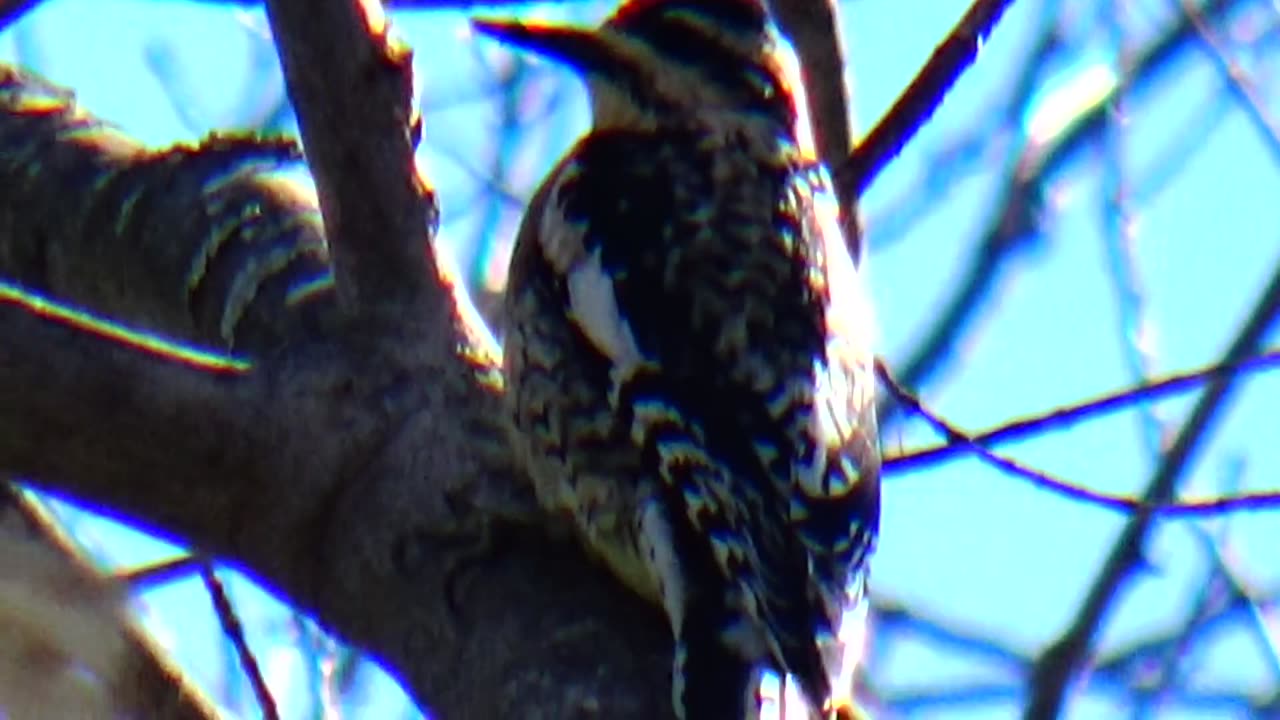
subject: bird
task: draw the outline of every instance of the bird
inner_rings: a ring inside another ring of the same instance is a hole
[[[673,636],[672,707],[681,720],[740,720],[759,711],[758,682],[766,669],[793,678],[813,718],[853,717],[852,672],[860,654],[857,625],[865,617],[869,563],[880,533],[880,462],[873,365],[874,324],[863,267],[849,253],[827,170],[816,157],[797,61],[760,0],[626,0],[599,26],[473,19],[478,34],[569,68],[583,81],[590,99],[591,126],[536,188],[520,222],[510,260],[504,304],[503,368],[510,442],[533,482],[540,505],[624,584],[665,611]]]

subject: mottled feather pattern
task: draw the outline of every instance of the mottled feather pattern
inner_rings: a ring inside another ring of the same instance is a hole
[[[592,94],[594,126],[539,187],[521,227],[508,279],[506,360],[514,444],[527,461],[543,506],[569,516],[588,547],[633,589],[664,606],[677,638],[675,710],[697,720],[742,717],[753,666],[767,666],[793,674],[816,704],[848,696],[848,658],[831,656],[843,614],[862,604],[867,559],[878,533],[878,442],[874,412],[869,309],[841,233],[826,174],[814,161],[807,133],[795,129],[805,112],[774,52],[776,41],[759,0],[633,0],[593,35],[496,29],[526,47],[560,55],[584,73]]]
[[[821,176],[780,138],[772,149],[753,136],[677,130],[661,133],[597,132],[578,146],[551,195],[565,228],[543,228],[544,242],[556,245],[558,236],[574,234],[585,256],[600,257],[599,268],[611,277],[618,311],[616,318],[651,367],[660,368],[664,386],[636,385],[622,405],[630,412],[646,404],[680,409],[665,425],[660,412],[649,412],[642,438],[682,462],[666,464],[669,484],[700,488],[701,497],[684,497],[689,519],[700,532],[716,532],[738,544],[726,573],[743,566],[793,570],[763,579],[762,614],[795,632],[778,636],[805,637],[810,626],[834,622],[836,618],[814,619],[810,603],[796,596],[808,579],[792,569],[807,565],[790,539],[795,528],[826,569],[828,594],[837,595],[851,580],[834,573],[864,555],[875,530],[874,482],[856,482],[863,471],[836,453],[831,464],[815,437],[815,404],[815,373],[828,373],[826,256],[814,196],[826,192]],[[713,518],[732,527],[709,527],[699,507],[732,508],[736,504],[753,510],[753,518]],[[776,648],[792,667],[805,664],[803,648]],[[829,476],[826,493],[798,492],[797,487],[814,487],[814,475]],[[617,336],[619,331],[577,326],[585,337]],[[866,505],[861,522],[850,524],[849,502]],[[617,401],[619,385],[632,377],[614,375],[609,395]],[[844,420],[848,443],[866,442]],[[582,317],[568,297],[562,297],[571,317]],[[697,424],[673,429],[674,419]],[[610,355],[610,348],[596,343],[595,351]],[[785,397],[769,397],[782,387]],[[743,497],[754,486],[755,499]]]

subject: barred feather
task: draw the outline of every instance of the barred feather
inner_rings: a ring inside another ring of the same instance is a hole
[[[736,720],[744,715],[752,673],[762,666],[793,674],[815,709],[848,696],[848,663],[839,639],[841,618],[862,602],[867,560],[878,531],[878,447],[869,344],[870,316],[840,231],[825,173],[814,161],[797,126],[804,100],[792,92],[772,29],[758,0],[635,0],[596,31],[484,23],[478,28],[509,42],[562,59],[582,72],[592,95],[595,126],[551,173],[531,203],[518,237],[508,281],[506,359],[514,442],[526,457],[544,506],[569,515],[586,543],[626,584],[665,607],[678,643],[673,702],[683,718]]]

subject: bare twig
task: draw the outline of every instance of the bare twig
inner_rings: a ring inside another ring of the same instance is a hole
[[[984,447],[988,447],[1067,428],[1098,416],[1119,411],[1138,403],[1147,402],[1192,390],[1202,385],[1205,381],[1234,374],[1249,374],[1280,368],[1280,348],[1275,348],[1238,362],[1226,365],[1214,365],[1170,376],[1163,379],[1101,396],[1014,421],[971,435],[972,442]],[[885,459],[882,467],[887,474],[912,471],[951,459],[964,450],[964,446],[956,443],[946,443],[931,448],[909,451],[901,455]]]
[[[958,78],[975,60],[983,42],[1004,13],[1012,4],[1013,0],[975,0],[885,116],[859,144],[846,161],[835,170],[835,182],[840,196],[857,198],[934,113]]]
[[[1125,495],[1106,493],[1055,477],[1042,471],[1033,469],[985,448],[972,437],[923,407],[919,400],[896,381],[882,361],[876,360],[877,375],[900,403],[924,419],[947,438],[948,442],[958,445],[997,468],[1028,481],[1035,486],[1076,500],[1127,513],[1157,513],[1169,516],[1202,516],[1247,510],[1263,510],[1280,508],[1280,491],[1247,493],[1204,500],[1175,502],[1169,501],[1153,502]]]
[[[1139,215],[1133,200],[1132,182],[1126,161],[1129,144],[1129,83],[1132,76],[1131,63],[1132,50],[1122,12],[1122,0],[1111,0],[1111,10],[1104,21],[1115,75],[1117,80],[1104,121],[1102,136],[1101,183],[1100,201],[1104,228],[1102,241],[1107,267],[1104,276],[1114,294],[1117,320],[1118,344],[1131,382],[1147,382],[1156,363],[1154,340],[1156,329],[1149,309],[1148,296],[1137,257]],[[1153,456],[1158,454],[1163,427],[1153,406],[1143,405],[1137,409],[1138,422],[1147,454]]]
[[[1129,521],[1100,572],[1074,621],[1064,634],[1038,658],[1024,715],[1029,720],[1057,716],[1061,709],[1067,687],[1091,651],[1094,636],[1116,597],[1118,590],[1140,560],[1142,546],[1154,516],[1151,512],[1139,512]],[[1143,499],[1144,504],[1152,506],[1168,503],[1175,493],[1176,485],[1193,453],[1207,437],[1209,427],[1240,376],[1233,374],[1211,381],[1170,447],[1149,483]],[[1223,364],[1236,363],[1253,354],[1280,312],[1280,269],[1269,281],[1249,318],[1221,359]]]
[[[265,720],[279,720],[279,713],[274,699],[254,655],[248,646],[243,627],[221,581],[217,576],[212,564],[208,562],[202,562],[199,573],[213,604],[215,612],[224,633],[234,648],[243,670],[248,678]]]
[[[198,571],[203,560],[191,555],[185,555],[173,559],[128,570],[115,572],[115,577],[135,592],[143,591],[178,580]]]
[[[881,249],[906,236],[915,219],[937,207],[961,185],[960,178],[992,166],[992,139],[1007,133],[1009,128],[1018,127],[1048,68],[1052,67],[1064,49],[1058,30],[1060,0],[1048,0],[1039,7],[1039,22],[1025,50],[1014,64],[1020,71],[995,111],[980,113],[971,119],[969,129],[950,139],[931,153],[930,170],[921,180],[900,191],[897,199],[888,203],[869,222],[874,229],[873,238],[877,249]],[[1008,156],[1000,161],[1003,167],[1015,166],[1020,148],[1016,144],[1004,152]]]
[[[1280,126],[1266,108],[1266,102],[1260,97],[1244,68],[1230,58],[1222,42],[1201,10],[1191,0],[1181,0],[1180,4],[1185,16],[1194,27],[1199,38],[1208,51],[1215,65],[1226,81],[1231,92],[1238,100],[1252,124],[1257,128],[1273,158],[1273,162],[1280,162]]]
[[[1044,183],[1076,153],[1097,137],[1104,127],[1107,104],[1115,90],[1093,103],[1076,108],[1076,116],[1061,122],[1061,131],[1042,137],[1025,137],[1010,163],[1012,168],[1007,186],[993,204],[983,232],[951,296],[941,303],[938,319],[924,338],[905,361],[899,364],[898,379],[907,388],[918,389],[937,373],[978,316],[981,309],[1005,276],[1009,260],[1038,233]],[[1134,53],[1128,91],[1135,96],[1156,86],[1154,81],[1172,67],[1170,61],[1194,34],[1194,27],[1184,17],[1146,47]],[[1200,10],[1205,18],[1220,18],[1243,0],[1211,0]],[[881,406],[881,419],[893,418],[893,406]]]

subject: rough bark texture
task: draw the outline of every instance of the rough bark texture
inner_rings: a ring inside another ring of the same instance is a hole
[[[585,717],[607,708],[616,717],[661,717],[668,712],[669,634],[659,614],[640,605],[564,541],[545,538],[537,528],[523,478],[508,456],[499,424],[500,387],[493,348],[455,312],[450,280],[436,276],[428,251],[435,202],[413,167],[408,94],[391,92],[363,102],[369,128],[399,127],[392,152],[375,129],[329,137],[345,124],[302,125],[324,213],[324,228],[309,196],[269,172],[293,153],[286,144],[213,137],[199,147],[148,151],[74,107],[68,94],[24,73],[5,68],[0,74],[0,274],[9,284],[0,287],[0,466],[27,483],[142,526],[241,569],[383,663],[423,706],[443,717]],[[351,72],[343,93],[360,93],[364,83],[402,85],[408,62],[390,63],[380,33],[343,31],[350,57],[324,28],[351,20],[346,1],[334,0],[340,12],[313,12],[293,47],[309,73]],[[38,292],[119,322],[208,348],[231,350],[250,366],[183,361],[101,333],[25,292]],[[367,210],[367,187],[399,187],[400,211]],[[272,18],[292,17],[320,3],[278,3]],[[303,118],[325,98],[310,96],[292,85]],[[445,579],[453,581],[459,615],[449,611]],[[343,259],[327,282],[328,253]]]

